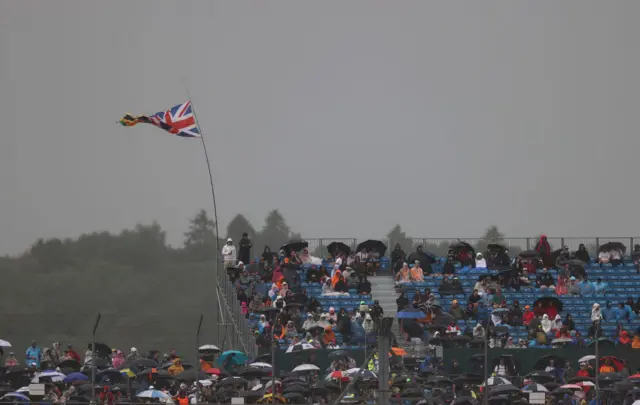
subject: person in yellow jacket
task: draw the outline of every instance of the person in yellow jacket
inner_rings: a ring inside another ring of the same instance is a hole
[[[179,358],[176,358],[173,363],[168,369],[167,371],[173,376],[175,376],[179,374],[184,371],[184,368]]]
[[[379,369],[379,360],[377,352],[369,362],[368,365],[368,370],[373,372],[377,373]]]

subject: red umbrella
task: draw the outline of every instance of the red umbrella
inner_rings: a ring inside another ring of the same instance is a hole
[[[599,360],[601,364],[605,363],[606,360],[611,360],[613,366],[616,372],[621,372],[624,367],[622,361],[618,358],[614,356],[607,356],[603,357]]]

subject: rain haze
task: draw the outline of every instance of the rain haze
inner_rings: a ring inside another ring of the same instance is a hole
[[[507,236],[532,236],[541,232],[557,236],[633,236],[639,233],[635,218],[638,137],[640,60],[637,49],[639,2],[545,1],[422,2],[342,1],[305,2],[177,1],[102,2],[21,0],[0,3],[0,185],[0,254],[20,254],[38,237],[73,237],[96,230],[120,231],[137,223],[160,222],[173,246],[181,244],[188,220],[200,208],[210,209],[209,181],[199,141],[175,137],[147,124],[125,129],[116,123],[123,113],[151,114],[186,100],[183,83],[188,84],[209,150],[222,229],[238,212],[243,214],[259,229],[268,210],[279,208],[292,229],[307,237],[382,237],[398,222],[411,237],[475,237],[494,223]]]

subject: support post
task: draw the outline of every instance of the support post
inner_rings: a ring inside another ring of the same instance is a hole
[[[484,335],[484,381],[483,404],[488,405],[489,389],[488,383],[489,373],[488,346],[489,348],[489,324],[487,323],[486,329]]]
[[[379,385],[377,403],[382,404],[389,404],[390,398],[389,382],[390,372],[390,368],[389,355],[391,343],[391,329],[394,318],[386,317],[381,320],[378,335],[378,360],[379,368],[378,372],[379,380]]]
[[[195,360],[197,363],[197,365],[194,364],[197,370],[201,370],[200,356],[200,352],[199,348],[200,346],[200,342],[199,338],[200,336],[201,328],[203,321],[203,314],[201,314],[199,320],[196,335],[196,356]],[[199,394],[200,392],[198,379],[196,378],[195,404],[198,405],[199,401]]]
[[[97,403],[96,402],[96,392],[95,388],[96,384],[96,351],[95,347],[96,343],[96,332],[102,315],[98,312],[92,333],[91,354],[91,380],[92,388],[91,392],[92,394],[91,399],[93,404]]]

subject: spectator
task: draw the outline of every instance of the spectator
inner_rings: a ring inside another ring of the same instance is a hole
[[[492,298],[491,302],[494,306],[503,307],[506,305],[506,300],[504,296],[503,297],[502,292],[500,288],[498,288]]]
[[[542,273],[537,276],[536,279],[536,283],[537,287],[541,290],[549,289],[550,290],[555,290],[555,283],[552,275],[548,272],[547,268],[543,268],[543,269]]]
[[[592,284],[588,281],[586,277],[578,284],[580,290],[580,294],[583,296],[592,296],[595,292],[595,290]]]
[[[479,294],[478,290],[475,290],[474,288],[474,290],[468,299],[467,302],[475,307],[477,307],[478,302],[483,298],[479,295]]]
[[[578,249],[574,254],[575,258],[585,263],[590,263],[590,257],[586,248],[584,244],[580,244]]]
[[[556,286],[555,291],[558,296],[566,295],[568,291],[568,278],[565,276],[559,276],[558,278],[558,282]]]
[[[633,312],[631,308],[623,302],[620,302],[618,306],[615,311],[616,322],[619,323],[625,322],[630,324],[633,319]]]
[[[535,249],[540,255],[545,266],[546,267],[553,267],[554,263],[551,259],[551,248],[546,235],[541,235],[540,240],[536,243]]]
[[[464,315],[465,319],[470,319],[477,320],[477,308],[472,303],[468,303],[466,309],[465,307]]]
[[[371,293],[371,284],[366,276],[362,276],[364,277],[361,277],[357,287],[358,294],[363,295],[370,295]]]
[[[602,281],[604,280],[600,276],[593,285],[594,293],[594,294],[598,296],[605,295],[607,292],[608,288],[608,284]]]
[[[423,282],[424,280],[424,276],[422,268],[420,267],[420,263],[419,261],[415,261],[414,265],[410,272],[410,280],[413,282]]]
[[[487,268],[487,264],[486,261],[483,256],[482,253],[477,253],[475,261],[475,268]]]
[[[395,279],[398,283],[406,283],[411,281],[410,276],[410,270],[407,264],[408,263],[404,263],[403,262],[402,267],[398,273],[396,274]]]
[[[504,358],[501,357],[499,360],[499,364],[495,366],[494,371],[495,375],[501,377],[506,377],[508,376],[507,369]]]
[[[35,365],[36,369],[40,367],[41,357],[41,349],[36,345],[36,341],[33,340],[30,347],[26,351],[26,365],[28,366]]]
[[[167,370],[172,376],[176,376],[184,371],[184,368],[180,359],[176,358],[177,359],[174,359],[173,363]]]
[[[404,251],[402,249],[399,243],[396,243],[394,250],[391,253],[391,264],[394,271],[394,272],[398,272],[402,267],[406,259],[406,255]]]
[[[447,327],[447,328],[446,332],[448,336],[456,336],[461,335],[461,331],[457,324],[455,320],[454,320],[450,322],[450,323]]]
[[[575,322],[574,322],[571,314],[567,314],[566,317],[564,324],[565,327],[571,332],[571,331],[575,331]]]
[[[453,300],[450,308],[449,313],[455,320],[463,320],[466,318],[464,313],[457,300]]]
[[[574,276],[571,276],[569,280],[569,284],[567,288],[567,295],[576,296],[580,296],[580,289]]]
[[[600,368],[599,372],[602,373],[613,373],[616,371],[612,364],[612,363],[611,359],[607,358],[604,363]]]
[[[252,243],[248,236],[248,232],[244,232],[239,243],[239,260],[245,263],[250,263],[251,259],[251,251]]]
[[[547,334],[551,331],[552,327],[552,323],[550,320],[548,315],[546,314],[544,314],[542,318],[541,324],[543,332],[546,334]]]
[[[479,292],[477,293],[481,296],[485,295],[487,291],[487,286],[488,282],[486,277],[482,277],[484,278],[478,280],[475,284],[473,289]]]
[[[222,254],[223,258],[224,266],[225,269],[231,268],[235,266],[237,261],[236,250],[235,245],[234,247],[232,238],[228,238],[225,245],[222,250]]]
[[[530,325],[531,321],[535,318],[535,313],[531,310],[529,305],[525,305],[525,310],[523,314],[522,319],[524,325]]]
[[[612,305],[611,301],[607,300],[605,304],[605,308],[601,310],[602,319],[606,322],[611,322],[616,320],[616,312]]]
[[[19,364],[15,356],[14,352],[10,352],[8,356],[5,361],[4,366],[8,368],[9,367],[11,367],[19,365]]]
[[[476,339],[484,339],[485,331],[485,330],[481,323],[477,323],[473,330],[473,338]]]

